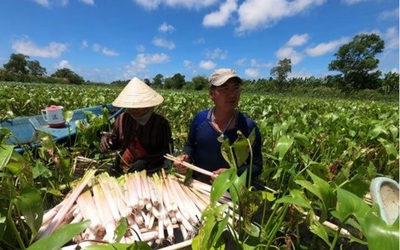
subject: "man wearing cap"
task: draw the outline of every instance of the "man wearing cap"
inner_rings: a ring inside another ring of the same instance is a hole
[[[186,169],[179,160],[188,162],[214,173],[211,179],[207,176],[199,173],[193,173],[194,178],[208,183],[213,180],[221,173],[230,167],[221,154],[221,143],[228,138],[231,145],[238,137],[237,131],[239,130],[247,138],[255,128],[256,139],[252,146],[253,153],[252,172],[253,177],[258,176],[262,171],[261,135],[257,126],[254,121],[247,116],[236,109],[240,98],[240,87],[241,79],[234,70],[226,68],[222,68],[214,71],[208,79],[209,85],[209,95],[215,106],[211,109],[202,111],[196,115],[191,125],[188,137],[183,150],[184,152],[174,164],[180,172],[186,172]],[[244,171],[250,167],[250,156],[245,163],[237,169],[240,176]]]
[[[169,123],[164,117],[154,112],[154,107],[162,103],[164,98],[142,81],[135,77],[126,86],[112,104],[116,107],[126,108],[126,112],[122,113],[115,121],[111,135],[106,135],[101,138],[100,145],[100,151],[104,152],[108,150],[112,150],[121,149],[120,154],[118,158],[116,171],[118,173],[138,171],[145,169],[149,172],[153,172],[159,170],[164,164],[164,155],[168,153],[172,150],[172,135]]]

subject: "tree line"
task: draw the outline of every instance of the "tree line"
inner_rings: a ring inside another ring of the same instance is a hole
[[[399,89],[399,74],[396,72],[388,72],[384,74],[377,69],[379,65],[379,60],[375,56],[384,50],[384,41],[376,34],[358,34],[349,43],[342,45],[334,55],[336,57],[328,66],[328,70],[337,72],[337,74],[319,78],[314,77],[302,78],[287,78],[292,69],[291,58],[285,58],[279,61],[277,65],[270,70],[271,77],[267,79],[248,80],[244,79],[244,87],[256,90],[269,90],[282,91],[299,86],[308,87],[312,87],[325,86],[338,88],[344,91],[355,91],[367,89],[377,90],[384,94],[398,93]],[[28,56],[21,54],[11,54],[10,59],[0,70],[0,81],[32,82],[78,84],[93,83],[85,80],[80,76],[68,68],[59,69],[54,73],[49,76],[46,76],[48,70],[40,65],[39,61],[35,60],[30,61]],[[200,90],[208,88],[207,77],[199,75],[195,77],[190,81],[186,81],[184,75],[177,73],[171,77],[165,77],[161,74],[158,74],[151,80],[147,78],[143,82],[156,88],[171,89],[181,89]],[[129,80],[118,80],[111,83],[117,85],[126,85]]]

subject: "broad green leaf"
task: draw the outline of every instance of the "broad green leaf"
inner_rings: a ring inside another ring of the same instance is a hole
[[[390,125],[389,130],[391,133],[393,139],[394,139],[398,138],[399,132],[399,128],[393,125]]]
[[[271,202],[275,200],[275,196],[271,193],[266,191],[261,191],[262,193],[262,198],[263,200],[267,200]]]
[[[278,152],[279,156],[279,161],[282,161],[284,157],[288,151],[291,146],[292,146],[294,139],[287,136],[282,136],[279,140],[275,148],[275,152]]]
[[[115,238],[116,236],[115,242],[120,242],[120,240],[124,237],[128,227],[128,224],[126,218],[121,218],[119,222],[118,226],[115,230]]]
[[[226,191],[230,188],[232,184],[231,179],[231,175],[236,175],[236,169],[232,168],[230,168],[225,171],[217,176],[217,177],[213,182],[211,190],[210,198],[211,204],[216,204],[216,203]]]
[[[311,183],[307,181],[301,180],[294,181],[318,197],[322,203],[321,220],[321,221],[325,221],[327,218],[327,211],[330,206],[332,203],[333,196],[329,185],[327,182],[311,172],[311,171],[307,170],[308,175],[309,174],[313,181],[313,183]]]
[[[44,211],[42,199],[39,190],[35,188],[30,186],[26,186],[20,190],[20,195],[13,199],[14,203],[20,212],[25,218],[27,224],[31,230],[33,235],[36,235],[41,225]]]
[[[293,137],[296,143],[300,145],[301,146],[306,147],[306,148],[311,146],[310,142],[309,141],[305,135],[298,133],[293,133]]]
[[[0,170],[1,170],[6,166],[10,159],[14,149],[14,146],[10,145],[0,145]]]
[[[43,177],[48,178],[52,176],[52,172],[48,169],[42,161],[35,161],[35,164],[33,168],[32,169],[33,178],[36,178],[40,176],[45,176]]]
[[[283,203],[294,204],[300,206],[304,208],[311,209],[310,202],[304,194],[300,190],[294,189],[292,190],[290,190],[290,195],[285,196],[277,200],[276,203]]]
[[[233,147],[236,158],[236,159],[237,166],[242,166],[243,164],[247,159],[249,157],[251,144],[249,144],[249,141],[245,138],[243,134],[240,133],[240,131],[238,131],[238,139],[233,143],[232,147]]]
[[[379,207],[376,203],[374,205],[360,222],[362,229],[363,233],[364,233],[368,243],[368,247],[370,250],[393,249],[399,249],[399,218],[395,221],[393,225],[387,225],[384,220],[380,217],[379,212]]]
[[[90,219],[79,223],[69,224],[63,226],[57,230],[52,234],[46,237],[42,238],[31,245],[27,250],[44,250],[42,249],[51,250],[58,250],[75,236],[87,228],[90,224]]]
[[[340,220],[340,222],[344,223],[346,219],[350,217],[351,215],[355,215],[359,221],[365,217],[369,210],[369,206],[359,197],[352,193],[339,187],[336,189],[337,195],[337,199],[336,210],[331,212],[334,216]]]
[[[221,153],[223,157],[227,162],[231,168],[235,168],[237,167],[235,163],[235,159],[233,154],[231,146],[229,144],[229,139],[225,139],[221,145]]]
[[[63,113],[65,121],[67,122],[65,123],[69,123],[71,120],[73,116],[74,112],[75,111],[64,111]]]
[[[311,209],[309,212],[310,213],[308,217],[309,219],[309,223],[310,231],[317,235],[318,236],[322,239],[323,239],[326,244],[330,247],[331,247],[331,243],[329,240],[329,238],[327,232],[325,228],[318,220],[313,218],[314,217],[314,213]]]

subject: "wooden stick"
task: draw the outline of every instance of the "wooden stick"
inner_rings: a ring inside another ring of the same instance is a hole
[[[205,170],[187,162],[183,161],[180,160],[180,159],[173,156],[169,154],[164,155],[165,158],[173,161],[177,161],[181,163],[184,166],[195,171],[203,174],[208,176],[212,176],[213,174],[212,172]]]

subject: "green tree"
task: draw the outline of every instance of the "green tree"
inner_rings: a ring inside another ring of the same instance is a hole
[[[393,72],[389,72],[384,75],[384,79],[382,81],[382,85],[380,89],[380,93],[381,92],[384,94],[399,93],[399,73]]]
[[[149,79],[147,78],[146,78],[143,80],[144,82],[145,83],[149,86],[151,83]]]
[[[48,73],[47,72],[46,68],[40,66],[40,65],[39,61],[35,60],[31,61],[28,61],[27,66],[29,70],[29,73],[34,76],[44,76]]]
[[[164,88],[169,89],[175,88],[174,87],[174,80],[171,78],[165,78],[164,81]]]
[[[374,89],[379,88],[381,72],[376,70],[380,61],[375,58],[376,54],[381,53],[384,48],[384,41],[376,34],[359,34],[354,37],[352,41],[340,47],[337,53],[335,53],[336,59],[331,62],[327,68],[331,71],[338,71],[343,74],[344,82],[347,85],[356,90],[367,89]]]
[[[29,56],[28,56],[21,54],[13,54],[15,53],[11,54],[10,59],[7,64],[3,64],[3,67],[7,70],[14,73],[23,74],[28,74],[28,70],[27,68]]]
[[[175,74],[172,78],[173,82],[173,88],[176,89],[182,89],[182,87],[186,84],[185,77],[186,76],[179,74],[181,73],[179,73]]]
[[[278,62],[278,65],[274,67],[270,70],[270,74],[273,76],[276,76],[276,80],[278,84],[280,90],[282,90],[283,87],[287,80],[288,73],[290,73],[292,69],[291,63],[291,59],[284,58]]]
[[[208,79],[206,77],[202,76],[197,76],[193,78],[192,81],[194,85],[194,89],[197,90],[208,89]]]
[[[71,70],[67,68],[61,68],[63,69],[58,69],[55,73],[50,76],[54,77],[63,78],[67,79],[70,84],[82,84],[84,81],[84,79],[80,76]]]
[[[153,79],[153,84],[158,87],[161,87],[163,82],[163,75],[161,74],[157,74]]]

